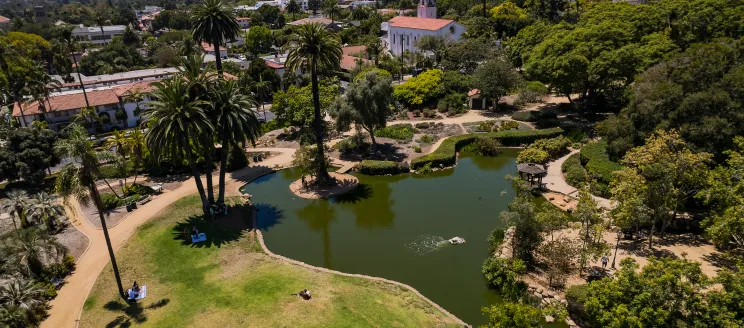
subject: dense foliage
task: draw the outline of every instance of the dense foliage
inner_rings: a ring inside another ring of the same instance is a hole
[[[623,167],[618,163],[610,159],[607,150],[607,144],[603,139],[601,141],[590,143],[581,148],[580,155],[580,159],[581,163],[585,168],[591,181],[591,188],[594,193],[605,196],[609,195],[608,185],[612,181],[614,172],[619,170]],[[577,171],[573,174],[579,174]]]
[[[11,181],[22,179],[32,184],[37,184],[41,182],[46,175],[46,170],[58,164],[59,159],[52,150],[57,139],[56,133],[48,129],[40,128],[15,128],[8,131],[4,139],[4,142],[0,143],[0,180],[7,180]]]
[[[437,69],[429,70],[417,76],[412,78],[400,85],[396,86],[393,94],[396,99],[407,106],[413,107],[417,107],[428,104],[433,101],[438,97],[440,91],[439,87],[442,76],[442,71]]]
[[[390,161],[364,160],[359,164],[359,172],[364,174],[373,175],[381,175],[396,174],[401,173],[406,171],[405,168],[401,167],[398,163]]]
[[[410,124],[397,124],[377,129],[374,134],[378,137],[388,138],[397,140],[402,141],[408,141],[412,140],[414,134],[413,130],[413,126]]]

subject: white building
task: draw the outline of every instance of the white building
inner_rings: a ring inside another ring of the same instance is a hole
[[[125,30],[125,26],[123,25],[103,26],[103,31],[101,31],[101,27],[97,26],[93,26],[87,27],[81,24],[72,30],[72,37],[79,41],[90,42],[96,44],[103,44],[108,43],[112,40],[114,36],[118,36],[123,34]]]
[[[377,1],[371,0],[363,0],[359,1],[355,1],[351,2],[350,7],[352,9],[354,9],[363,6],[367,6],[374,7],[377,5]]]
[[[162,7],[154,6],[144,6],[146,7],[142,10],[136,10],[135,13],[138,20],[141,20],[142,16],[144,16],[149,15],[153,13],[162,11],[163,9]]]
[[[229,58],[225,58],[221,61],[223,64],[229,62],[234,63],[239,66],[242,70],[244,70],[248,69],[250,63],[249,61],[237,58],[227,57]],[[205,67],[207,63],[214,62],[216,61],[216,57],[214,55],[208,54],[204,56],[204,61]]]
[[[95,88],[128,84],[136,82],[159,80],[174,75],[178,70],[175,68],[156,68],[152,69],[148,69],[125,72],[111,74],[91,76],[86,76],[81,74],[81,79],[86,88]],[[77,78],[77,74],[71,74],[75,82],[63,83],[59,89],[61,91],[80,90],[80,84]],[[61,82],[62,78],[58,76],[51,76]]]
[[[381,29],[387,32],[387,36],[383,38],[383,45],[393,54],[398,56],[407,50],[415,53],[417,50],[414,44],[417,39],[425,35],[441,37],[454,41],[459,41],[466,28],[462,25],[452,20],[436,19],[436,8],[434,0],[420,0],[418,8],[418,17],[397,16],[381,24]]]
[[[250,24],[250,18],[246,17],[236,17],[236,20],[238,24],[239,24],[241,29],[245,29],[249,28]]]

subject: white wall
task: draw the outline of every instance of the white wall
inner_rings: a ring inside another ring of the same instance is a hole
[[[451,22],[440,30],[436,31],[414,29],[389,26],[388,31],[388,36],[387,45],[390,52],[398,56],[406,50],[413,52],[418,51],[414,45],[414,41],[421,37],[426,35],[433,36],[439,36],[444,37],[453,41],[459,41],[465,30],[464,26],[455,22]],[[401,49],[401,34],[403,43]]]

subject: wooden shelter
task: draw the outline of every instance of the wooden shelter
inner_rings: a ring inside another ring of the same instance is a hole
[[[523,163],[521,164],[517,164],[518,173],[520,178],[530,183],[530,187],[534,186],[538,188],[543,188],[542,178],[546,176],[547,172],[544,166],[539,164],[531,163]]]

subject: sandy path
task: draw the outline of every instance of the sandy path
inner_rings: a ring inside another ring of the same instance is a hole
[[[565,195],[576,197],[578,197],[577,188],[569,185],[565,180],[562,173],[561,168],[562,165],[569,156],[579,152],[579,150],[572,150],[570,153],[554,161],[548,163],[547,174],[543,179],[547,189]],[[597,202],[599,207],[610,209],[614,208],[609,199],[604,198],[592,195],[592,198]]]
[[[41,327],[76,327],[85,300],[98,276],[109,260],[106,244],[101,230],[97,229],[86,220],[81,217],[82,213],[77,202],[72,202],[73,209],[68,209],[68,216],[77,218],[80,224],[75,226],[90,238],[90,245],[88,250],[79,260],[76,265],[76,270],[71,276],[67,277],[65,285],[60,289],[56,298],[50,302],[49,318],[42,322]],[[166,192],[132,213],[115,227],[109,229],[109,235],[114,249],[118,250],[139,226],[155,215],[159,211],[177,200],[196,192],[196,186],[194,180],[190,179],[174,190]],[[281,154],[270,158],[262,162],[262,166],[252,166],[229,174],[228,181],[238,180],[266,170],[266,167],[285,166],[290,165],[295,149],[279,148],[249,148],[255,150],[276,152]]]

